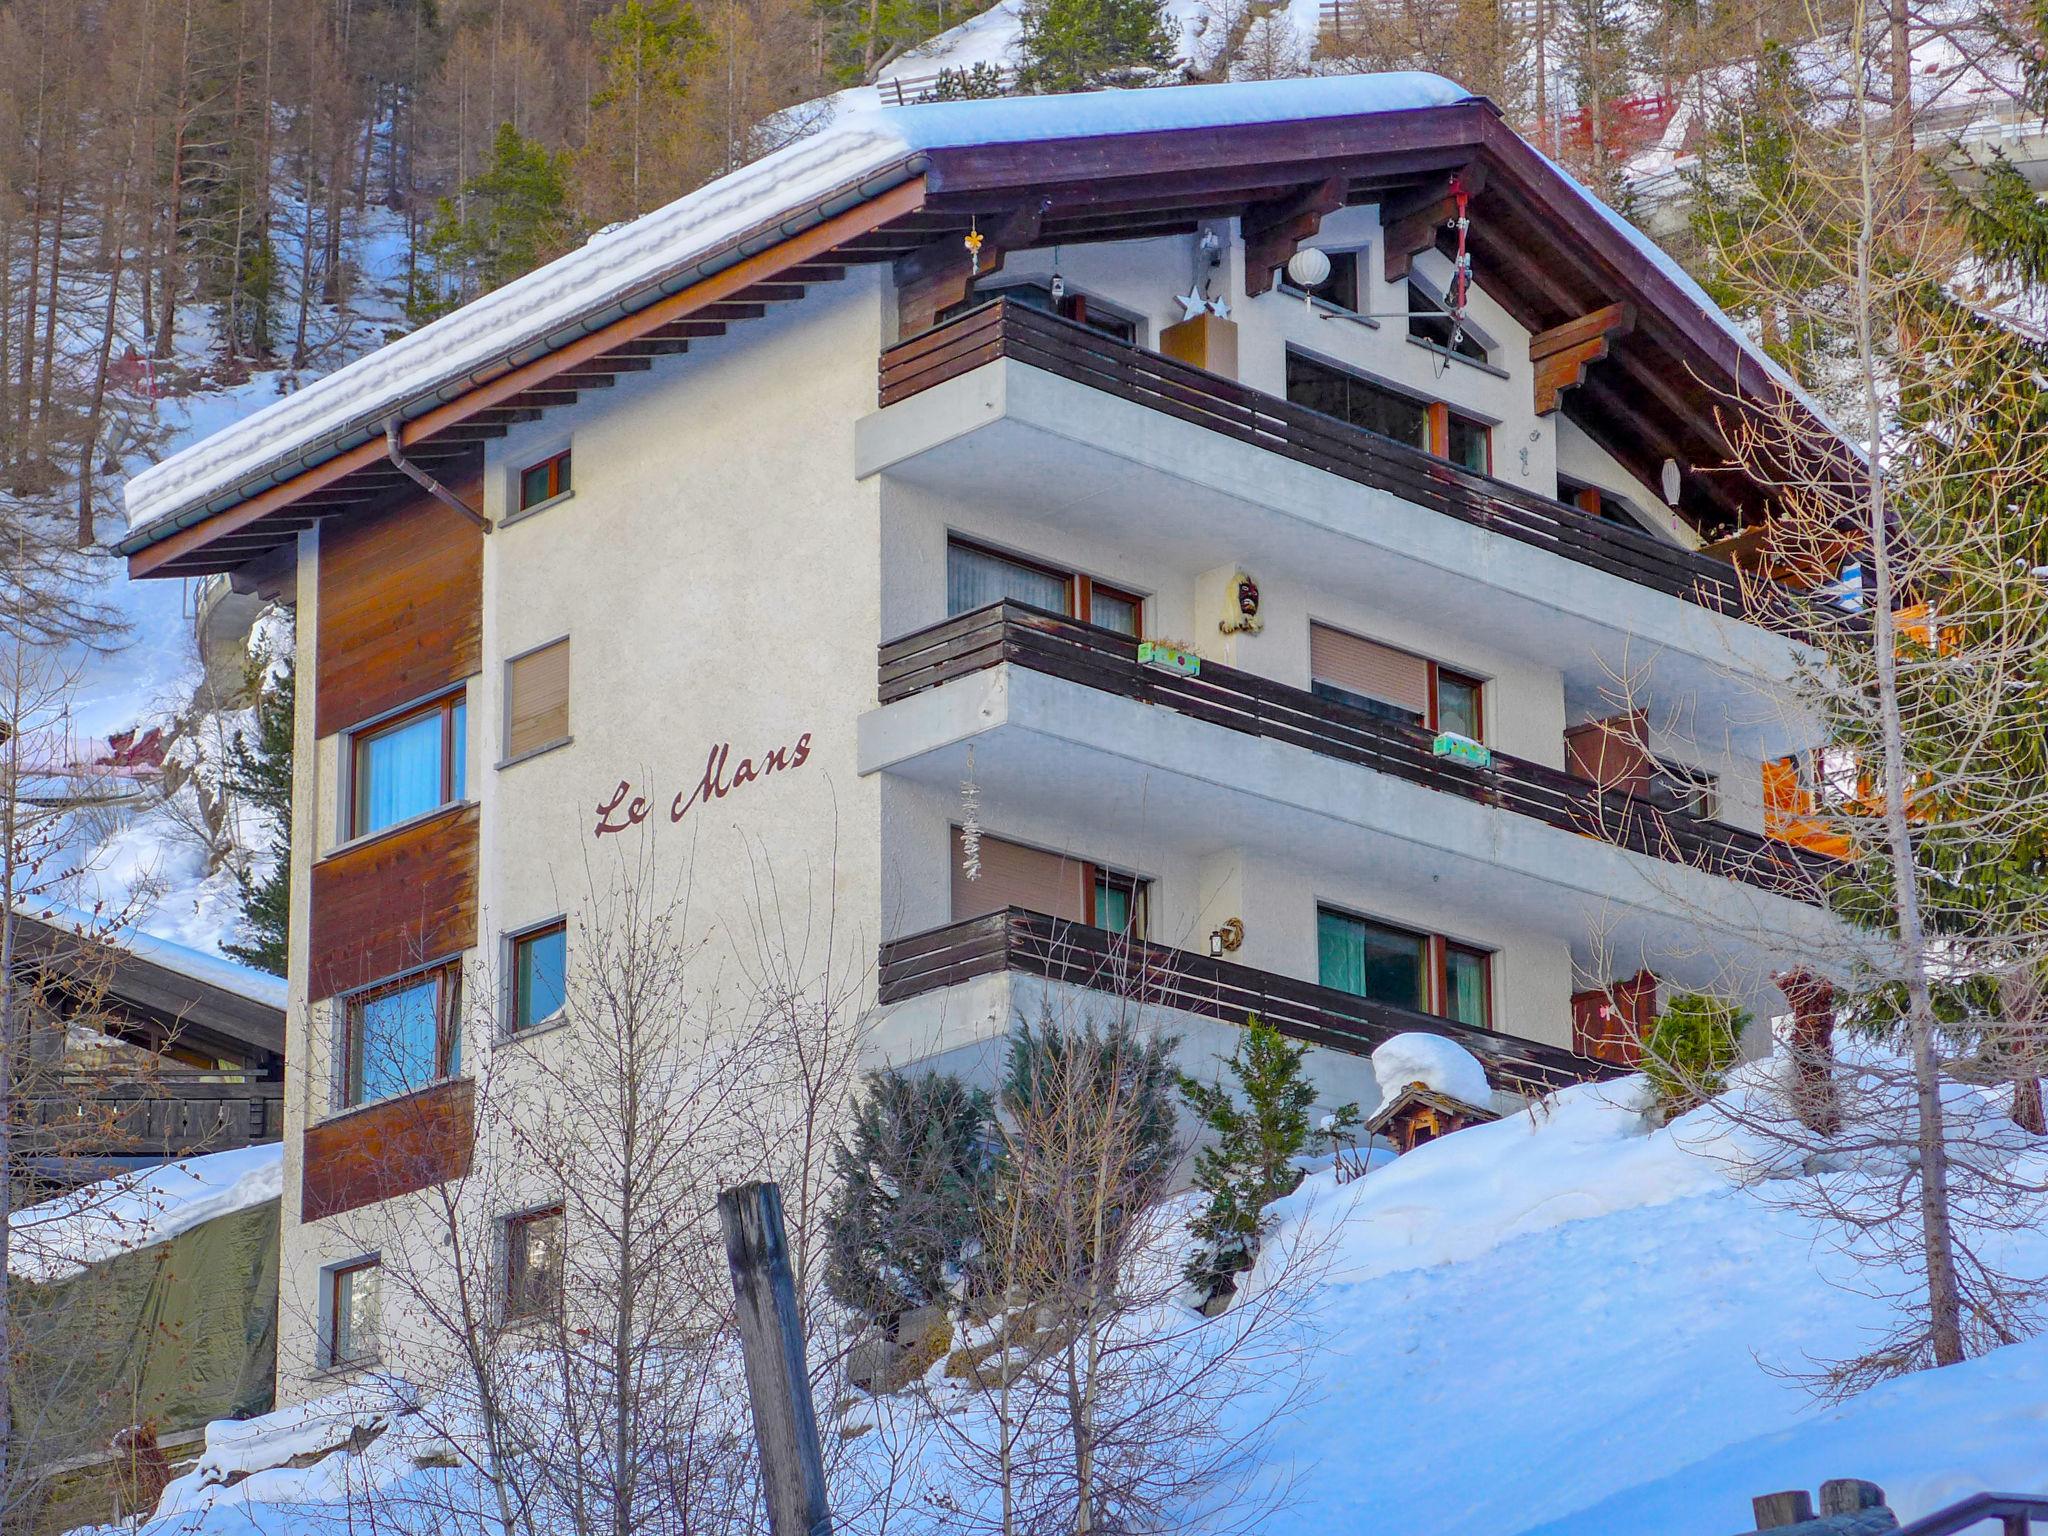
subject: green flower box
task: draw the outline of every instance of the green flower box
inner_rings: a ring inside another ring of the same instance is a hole
[[[1200,674],[1201,658],[1194,652],[1158,642],[1140,641],[1137,657],[1140,664],[1192,678]]]
[[[1492,755],[1490,749],[1476,740],[1454,732],[1439,732],[1434,739],[1431,749],[1436,757],[1445,758],[1470,768],[1485,769],[1492,765]]]

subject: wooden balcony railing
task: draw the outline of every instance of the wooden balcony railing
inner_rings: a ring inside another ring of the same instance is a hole
[[[1452,1039],[1480,1059],[1496,1087],[1538,1091],[1620,1074],[1627,1069],[1540,1043],[1376,1002],[1342,991],[1155,944],[1129,940],[1098,929],[1015,907],[885,943],[881,946],[878,1001],[888,1004],[987,975],[1011,971],[1071,984],[1149,1009],[1173,1009],[1238,1024],[1252,1013],[1292,1038],[1354,1054],[1366,1054],[1395,1035],[1420,1031]]]
[[[1742,617],[1749,613],[1737,569],[1726,562],[1673,546],[1570,505],[1459,467],[1420,450],[1013,301],[995,300],[890,347],[880,359],[880,403],[885,407],[987,363],[1007,357],[1367,486],[1392,492],[1403,500],[1728,615]],[[1768,589],[1754,582],[1750,598],[1762,601]]]
[[[1660,807],[1547,766],[1496,752],[1488,768],[1472,768],[1434,755],[1432,734],[1243,671],[1205,661],[1193,678],[1141,664],[1132,638],[1013,601],[980,608],[880,646],[879,697],[884,705],[969,673],[1006,662],[1188,715],[1226,728],[1285,742],[1655,857],[1808,901],[1818,901],[1820,884],[1833,860],[1727,824]]]
[[[206,1081],[167,1076],[162,1082],[148,1076],[127,1082],[69,1078],[38,1087],[19,1102],[17,1127],[23,1151],[74,1158],[178,1157],[238,1148],[282,1139],[284,1086],[282,1080]]]

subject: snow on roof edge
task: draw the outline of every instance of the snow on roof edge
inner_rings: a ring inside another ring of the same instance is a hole
[[[852,188],[851,206],[888,189],[866,185],[898,166],[907,180],[920,151],[969,145],[1361,115],[1457,104],[1477,99],[1465,88],[1433,74],[1400,72],[880,107],[849,113],[836,122],[624,226],[600,233],[583,246],[336,371],[129,479],[124,492],[131,530],[118,547],[129,553],[221,508],[205,505],[229,494],[239,501],[349,447],[322,442],[355,434],[364,441],[396,406],[458,394],[471,374],[540,343],[567,328],[587,333],[592,312],[644,307],[631,301],[765,229],[786,239],[793,215]]]
[[[80,910],[37,897],[19,905],[20,915],[60,927],[82,937],[98,940],[189,979],[227,991],[282,1012],[287,1008],[288,982],[269,973],[138,930],[129,924],[110,928],[105,920]]]
[[[109,1259],[167,1241],[203,1223],[280,1198],[283,1187],[283,1144],[272,1142],[188,1158],[118,1175],[13,1212],[9,1221],[12,1237],[8,1269],[11,1275],[39,1284],[67,1279]]]

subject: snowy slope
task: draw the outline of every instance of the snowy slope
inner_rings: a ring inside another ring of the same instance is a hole
[[[1790,1376],[1863,1349],[1885,1317],[1820,1231],[1752,1187],[1758,1166],[1711,1110],[1650,1131],[1641,1079],[1564,1091],[1543,1107],[1442,1139],[1347,1185],[1318,1172],[1287,1202],[1272,1252],[1302,1239],[1326,1245],[1330,1265],[1318,1284],[1314,1398],[1282,1424],[1261,1476],[1293,1485],[1290,1503],[1261,1528],[1273,1536],[1412,1530],[1539,1536],[1725,1536],[1746,1526],[1751,1494],[1853,1475],[1883,1484],[1906,1519],[1976,1490],[2048,1490],[2048,1340],[2010,1347],[1960,1368],[1911,1376],[1826,1409]],[[378,1486],[397,1496],[442,1473],[415,1467],[402,1432],[367,1451],[221,1488],[219,1472],[174,1483],[150,1536],[231,1536],[278,1528],[338,1536],[353,1518],[338,1490]],[[360,1397],[237,1428],[222,1447],[225,1471],[277,1466],[252,1453],[268,1439],[297,1448],[366,1412]],[[2017,1258],[2048,1263],[2048,1234],[2018,1240]]]

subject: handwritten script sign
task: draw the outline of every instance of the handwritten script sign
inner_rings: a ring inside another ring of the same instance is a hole
[[[675,794],[668,811],[670,822],[680,822],[695,807],[712,802],[772,774],[793,771],[809,760],[812,734],[806,731],[790,746],[777,747],[757,759],[743,756],[729,771],[731,743],[720,742],[711,747],[703,774],[693,789]],[[635,794],[631,781],[620,781],[610,798],[595,807],[594,837],[623,832],[645,821],[651,808],[647,796]]]

